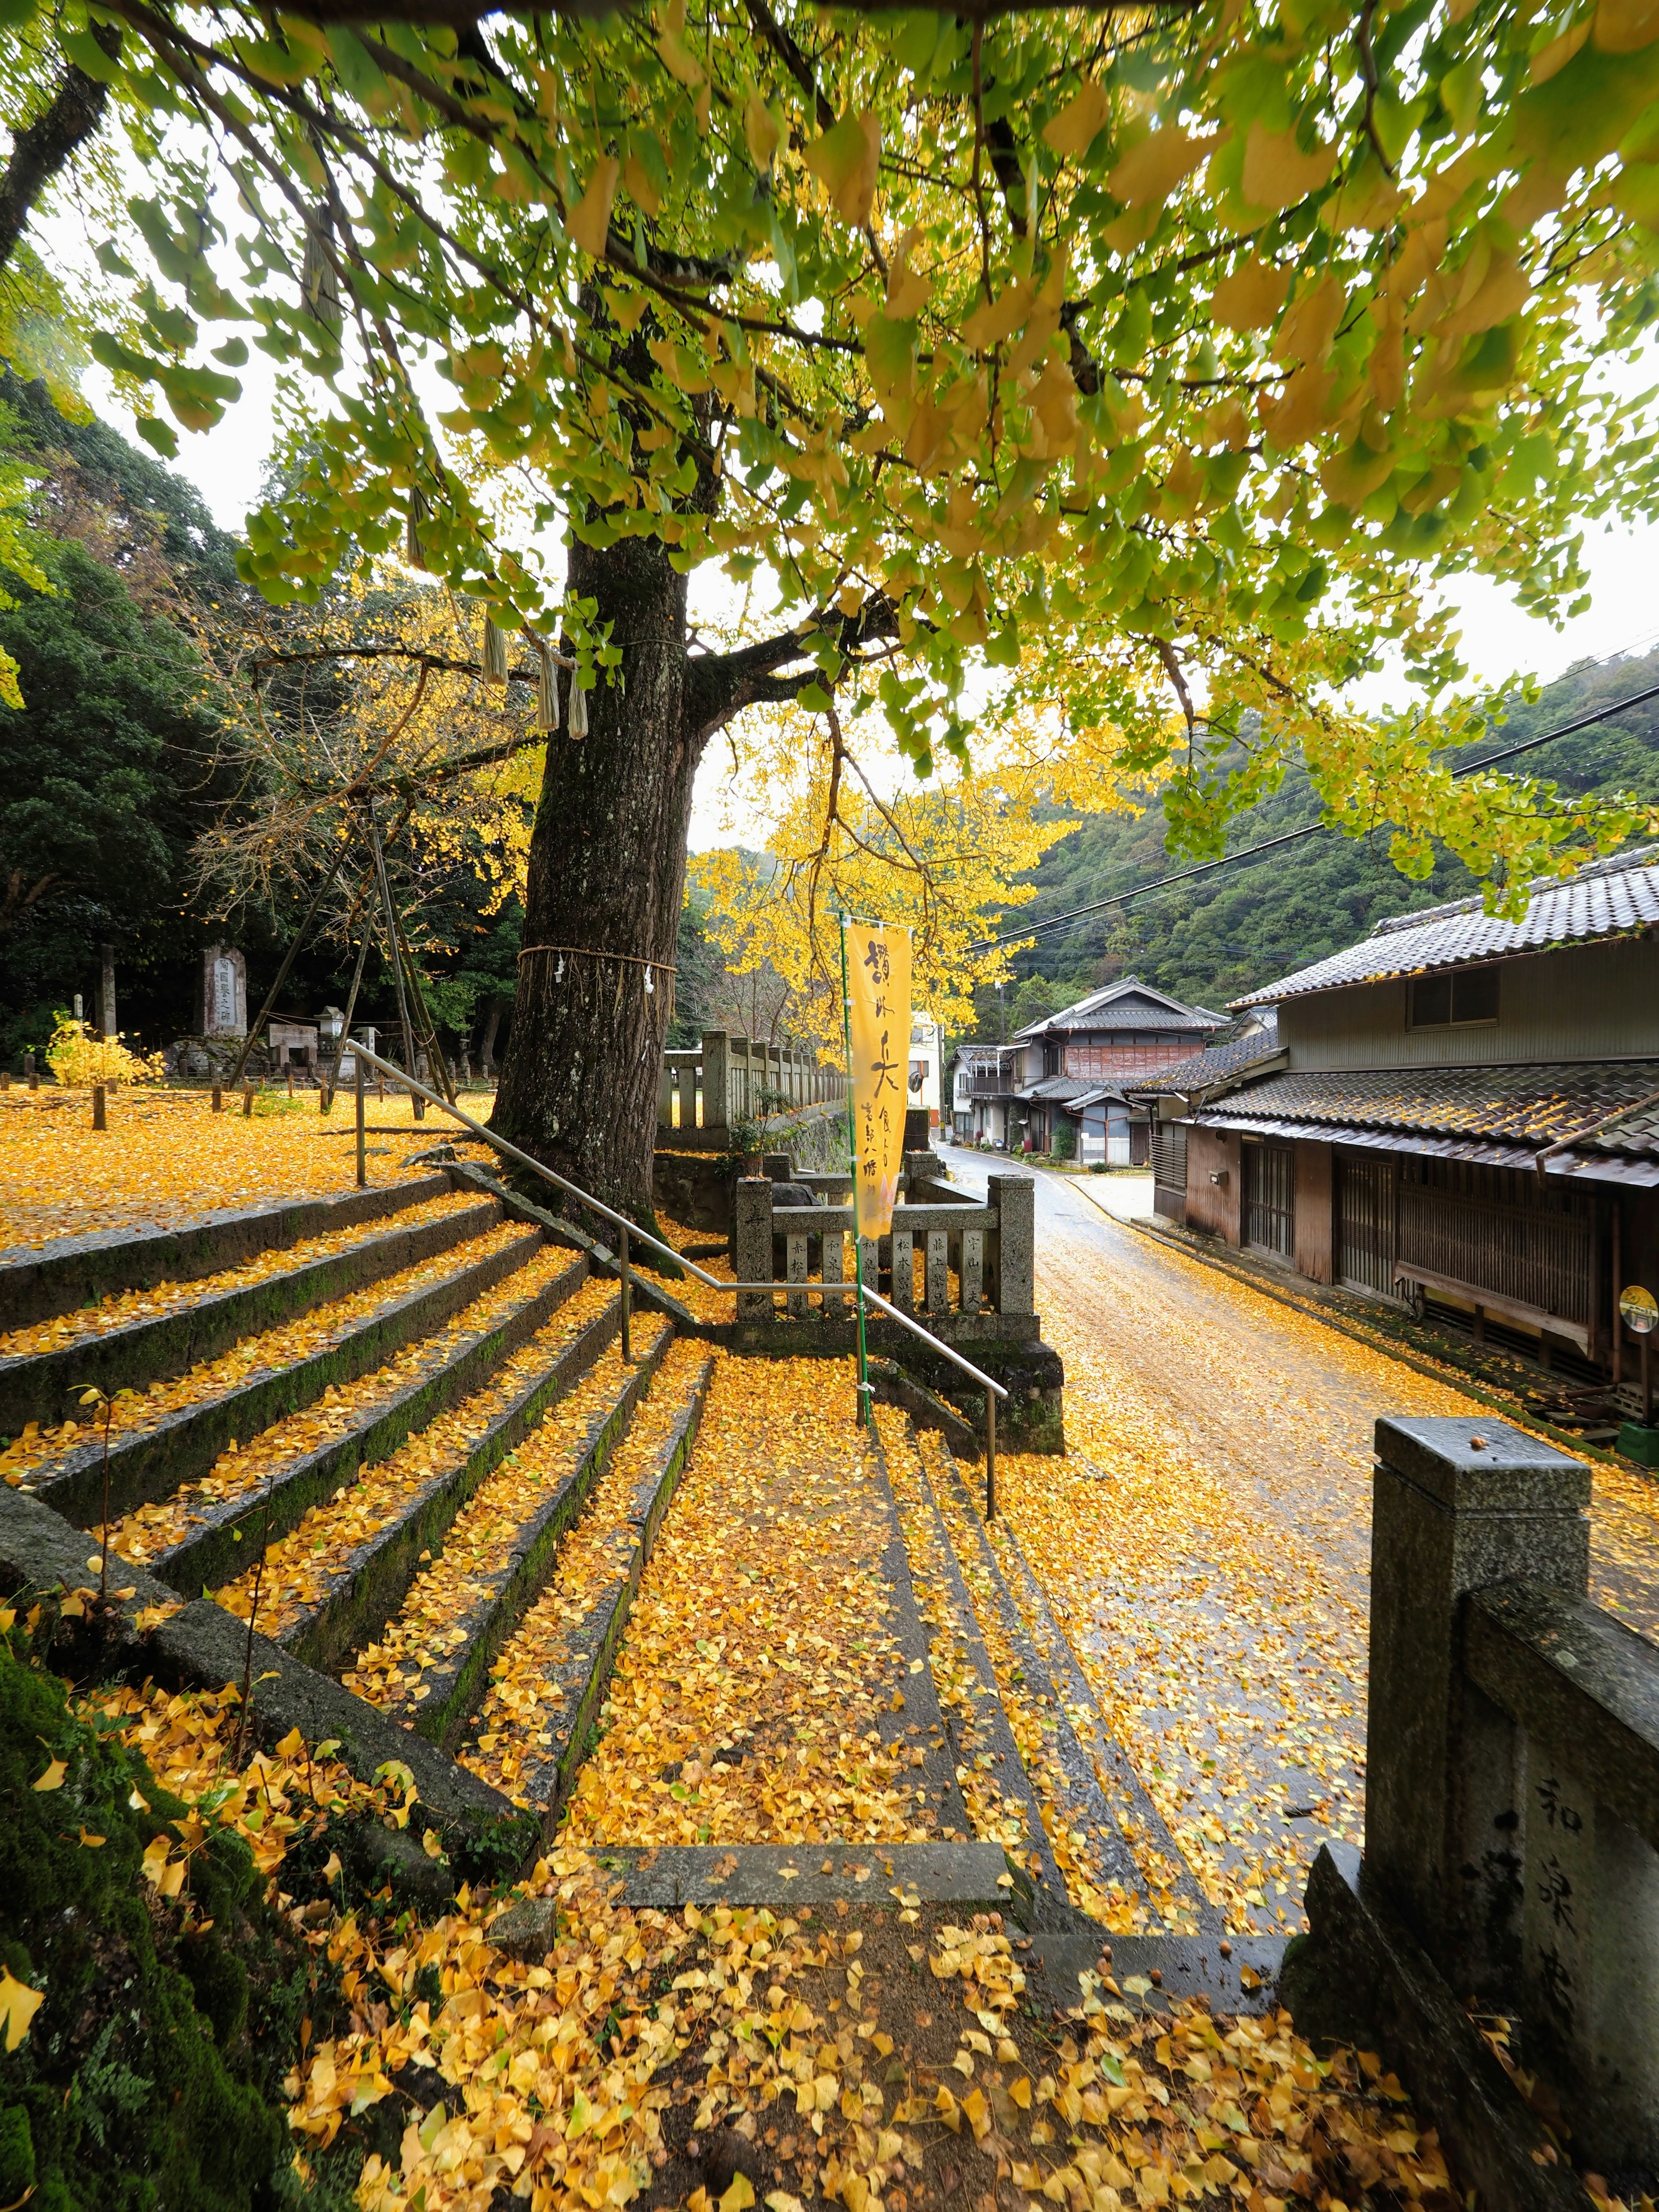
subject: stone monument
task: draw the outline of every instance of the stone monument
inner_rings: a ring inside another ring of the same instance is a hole
[[[240,951],[226,945],[208,946],[203,956],[200,1035],[206,1038],[244,1038],[247,1033],[247,1012],[246,961]]]

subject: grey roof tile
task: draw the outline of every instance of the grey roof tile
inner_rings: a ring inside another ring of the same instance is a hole
[[[1522,919],[1512,922],[1486,915],[1479,898],[1390,918],[1361,942],[1231,1003],[1240,1009],[1353,984],[1462,965],[1567,944],[1630,934],[1659,924],[1659,848],[1650,847],[1613,861],[1600,863],[1565,881],[1536,886]]]
[[[1215,1109],[1234,1122],[1241,1119],[1304,1125],[1311,1136],[1322,1127],[1340,1125],[1508,1140],[1541,1148],[1575,1137],[1579,1149],[1622,1155],[1659,1155],[1659,1061],[1636,1061],[1358,1071],[1299,1071],[1273,1075],[1229,1093]],[[1593,1136],[1578,1136],[1587,1127],[1616,1113],[1620,1118]]]

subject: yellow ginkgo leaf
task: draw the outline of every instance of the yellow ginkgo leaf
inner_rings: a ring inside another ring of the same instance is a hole
[[[1259,119],[1252,125],[1247,142],[1241,184],[1242,198],[1252,207],[1282,210],[1298,203],[1328,179],[1339,157],[1337,146],[1321,144],[1307,154],[1301,149],[1294,132],[1269,132]]]
[[[567,217],[567,228],[574,242],[594,259],[604,258],[611,210],[621,166],[616,156],[603,156],[596,165],[582,199]]]
[[[1081,157],[1109,118],[1109,104],[1104,90],[1091,79],[1085,81],[1076,96],[1048,123],[1042,134],[1047,145],[1063,159]]]
[[[757,91],[750,94],[744,107],[744,120],[745,140],[750,158],[757,170],[769,170],[781,135],[779,126]]]
[[[658,52],[670,74],[688,88],[694,89],[703,85],[705,72],[678,32],[671,28],[664,31],[658,39]]]
[[[1242,331],[1268,329],[1278,317],[1289,289],[1291,274],[1254,257],[1218,283],[1212,301],[1212,319],[1221,327]]]
[[[0,2021],[4,2027],[4,2049],[14,2052],[27,2032],[34,2015],[43,2002],[45,1995],[15,1979],[9,1969],[0,1966]]]
[[[1230,133],[1224,131],[1194,138],[1176,127],[1155,132],[1123,156],[1110,172],[1108,182],[1113,196],[1127,208],[1139,208],[1161,204],[1186,177],[1200,166]]]
[[[102,1846],[107,1841],[105,1836],[90,1832],[82,1824],[79,1830],[79,1841],[83,1847],[94,1848]]]
[[[1638,52],[1659,40],[1659,0],[1601,0],[1594,19],[1593,40],[1597,51],[1611,54],[1626,54]]]
[[[623,167],[622,179],[629,196],[648,216],[654,218],[660,211],[661,196],[638,157],[630,153]]]
[[[58,1758],[50,1760],[45,1771],[31,1787],[37,1792],[54,1791],[62,1787],[66,1775],[67,1762]]]
[[[878,170],[880,146],[879,124],[872,110],[866,110],[858,116],[846,116],[806,149],[805,165],[824,185],[832,205],[846,222],[860,227],[868,222],[873,207]]]

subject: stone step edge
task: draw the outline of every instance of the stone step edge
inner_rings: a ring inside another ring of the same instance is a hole
[[[232,1439],[249,1438],[315,1401],[330,1384],[361,1380],[416,1338],[433,1334],[468,1305],[526,1265],[541,1246],[539,1237],[510,1245],[388,1304],[357,1323],[335,1345],[286,1366],[263,1371],[233,1389],[165,1416],[155,1426],[111,1442],[109,1511],[112,1521],[143,1504],[161,1502],[183,1484],[206,1474]],[[96,1438],[71,1452],[30,1492],[82,1526],[97,1525],[101,1513],[102,1447]]]
[[[1145,1890],[1148,1882],[1118,1824],[1114,1807],[1044,1657],[1028,1632],[989,1536],[957,1468],[949,1470],[975,1534],[981,1559],[988,1570],[1000,1620],[1037,1699],[1047,1705],[1055,1725],[1055,1746],[1063,1770],[1084,1812],[1083,1824],[1103,1854],[1105,1875],[1135,1890]],[[1121,1756],[1120,1788],[1153,1844],[1188,1872],[1191,1905],[1202,1937],[1221,1940],[1221,1919],[1127,1758]],[[1073,1700],[1098,1721],[1103,1744],[1112,1744],[1091,1690],[1079,1699],[1075,1683],[1067,1679]],[[1074,1669],[1077,1664],[1055,1624],[1054,1632]],[[1014,1542],[1006,1520],[1000,1524],[1004,1537]]]
[[[595,1847],[590,1855],[601,1874],[610,1878],[611,1902],[629,1908],[677,1912],[688,1904],[766,1906],[785,1912],[843,1901],[890,1910],[902,1899],[958,1907],[964,1914],[1011,1911],[1012,1875],[1001,1846],[980,1841],[878,1844],[837,1841],[822,1843]],[[486,1940],[512,1954],[538,1957],[552,1946],[542,1931],[552,1925],[557,1899],[526,1897],[489,1926]]]
[[[421,1550],[436,1547],[453,1521],[479,1486],[532,1430],[540,1415],[590,1369],[620,1329],[620,1301],[612,1299],[488,1425],[460,1466],[404,1504],[394,1519],[355,1551],[339,1571],[319,1604],[296,1618],[276,1639],[309,1664],[334,1674],[379,1632],[401,1604],[416,1572]]]
[[[95,1385],[112,1395],[119,1388],[173,1379],[230,1348],[241,1337],[288,1323],[336,1297],[349,1294],[483,1236],[501,1218],[498,1202],[486,1201],[414,1229],[393,1226],[343,1252],[330,1255],[252,1284],[210,1295],[172,1313],[147,1318],[38,1354],[0,1358],[0,1434],[16,1435],[30,1419],[44,1424],[63,1419],[72,1408],[65,1402],[76,1389]]]
[[[434,1826],[453,1861],[453,1881],[500,1881],[521,1869],[540,1848],[538,1826],[500,1793],[423,1740],[412,1737],[337,1684],[256,1633],[252,1640],[251,1706],[257,1740],[269,1748],[297,1727],[308,1745],[335,1740],[339,1758],[357,1779],[370,1784],[387,1760],[401,1760],[414,1778],[418,1796],[410,1822],[416,1850],[424,1826]],[[248,1654],[247,1626],[209,1600],[192,1601],[148,1632],[139,1629],[139,1615],[148,1608],[178,1604],[176,1595],[142,1569],[124,1565],[117,1588],[131,1594],[118,1602],[114,1638],[106,1644],[86,1633],[86,1623],[60,1622],[52,1650],[89,1679],[153,1680],[166,1689],[216,1692],[241,1680]],[[0,1592],[9,1597],[49,1597],[89,1586],[85,1535],[40,1501],[0,1486]]]
[[[292,1462],[270,1487],[241,1494],[205,1514],[189,1534],[149,1562],[149,1571],[185,1594],[221,1587],[253,1556],[245,1547],[246,1536],[256,1525],[261,1543],[289,1534],[313,1505],[367,1468],[390,1456],[408,1439],[489,1382],[493,1375],[550,1320],[587,1278],[587,1261],[579,1254],[562,1273],[513,1312],[459,1346],[444,1364],[372,1408],[348,1430]]]
[[[1003,1791],[1020,1802],[1025,1813],[1028,1844],[1040,1862],[1034,1878],[1056,1899],[1073,1904],[1049,1843],[1035,1786],[1020,1754],[956,1552],[938,1504],[925,1463],[917,1453],[917,1468],[921,1491],[921,1510],[930,1518],[945,1565],[945,1578],[956,1610],[980,1691],[971,1726],[986,1738],[982,1745],[963,1744],[963,1757],[971,1758],[980,1747],[1003,1753],[1003,1764],[1010,1767],[1014,1787]],[[945,1708],[947,1735],[952,1726],[952,1710]]]
[[[883,1742],[902,1743],[913,1735],[919,1706],[926,1785],[939,1810],[941,1825],[954,1827],[963,1838],[972,1838],[971,1823],[956,1772],[956,1760],[931,1666],[932,1636],[920,1613],[910,1577],[908,1555],[880,1436],[872,1421],[866,1433],[875,1468],[878,1504],[887,1523],[888,1538],[880,1565],[892,1592],[896,1617],[896,1640],[907,1665],[921,1659],[921,1668],[901,1677],[905,1703],[903,1714],[880,1713]]]
[[[624,1520],[637,1534],[626,1565],[568,1638],[575,1676],[557,1716],[550,1717],[550,1736],[561,1749],[521,1771],[522,1793],[542,1820],[544,1833],[551,1839],[586,1754],[586,1736],[605,1693],[623,1635],[660,1527],[694,1449],[714,1368],[712,1357],[699,1368],[687,1401],[651,1468],[635,1486]]]
[[[0,1333],[31,1325],[122,1291],[154,1288],[163,1281],[190,1281],[219,1272],[274,1247],[286,1247],[343,1227],[390,1216],[444,1194],[454,1187],[446,1176],[434,1173],[403,1183],[264,1206],[218,1210],[174,1229],[100,1231],[84,1237],[58,1239],[20,1259],[0,1253]]]
[[[633,1367],[613,1403],[594,1413],[574,1467],[520,1530],[507,1563],[495,1578],[489,1592],[458,1625],[467,1632],[454,1663],[424,1669],[421,1680],[431,1684],[433,1694],[421,1703],[412,1719],[415,1730],[453,1752],[486,1690],[489,1665],[516,1627],[524,1612],[540,1593],[555,1565],[559,1546],[574,1522],[651,1387],[672,1337],[672,1329]]]
[[[454,1162],[447,1170],[454,1188],[471,1188],[495,1198],[510,1215],[541,1228],[550,1241],[564,1243],[586,1254],[595,1270],[617,1280],[621,1273],[617,1252],[567,1219],[539,1207],[483,1169],[468,1162]],[[630,1247],[630,1279],[635,1303],[647,1306],[664,1315],[684,1334],[704,1334],[708,1329],[683,1302],[648,1275],[635,1274],[635,1267],[641,1255]]]

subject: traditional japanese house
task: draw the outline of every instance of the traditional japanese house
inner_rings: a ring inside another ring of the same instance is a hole
[[[1160,1211],[1314,1279],[1462,1317],[1480,1334],[1492,1321],[1544,1353],[1567,1346],[1602,1372],[1628,1365],[1631,1347],[1613,1322],[1620,1289],[1637,1283],[1659,1292],[1659,848],[1650,848],[1535,889],[1519,921],[1492,918],[1477,898],[1389,919],[1362,942],[1236,1001],[1236,1012],[1276,1010],[1272,1055],[1246,1036],[1170,1077],[1158,1104]]]

